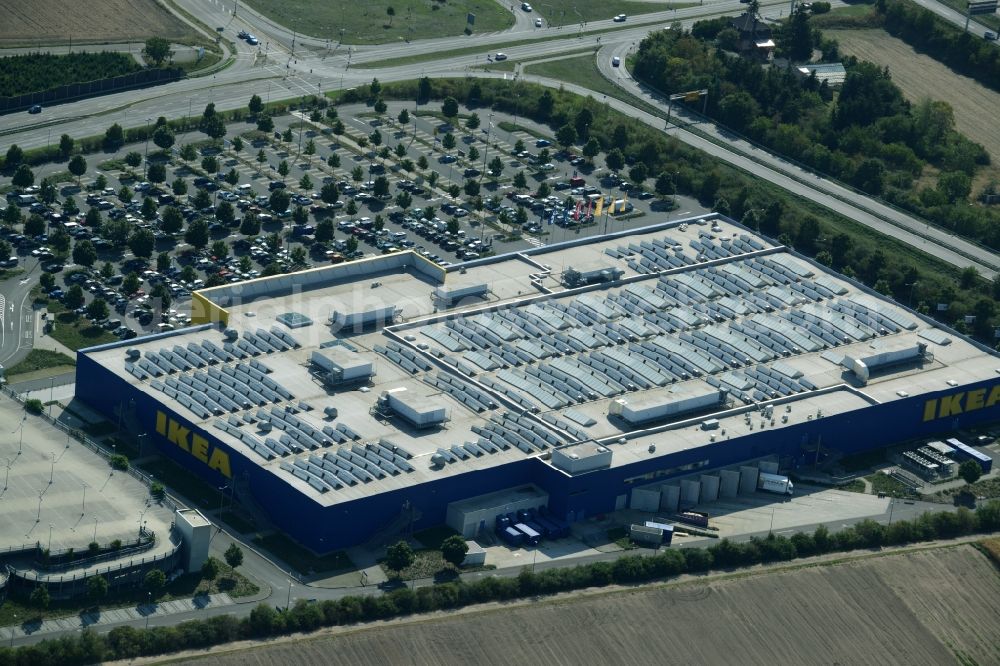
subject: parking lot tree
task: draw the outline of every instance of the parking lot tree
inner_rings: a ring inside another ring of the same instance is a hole
[[[384,229],[385,225],[385,218],[381,214],[377,214],[374,220],[373,227],[376,231],[380,231]]]
[[[641,187],[643,183],[649,176],[648,169],[643,162],[637,162],[629,171],[629,177],[635,185]]]
[[[140,166],[143,158],[141,153],[134,151],[130,151],[124,156],[124,161],[128,166],[132,168],[136,168]]]
[[[623,169],[625,164],[624,156],[621,150],[617,148],[615,148],[608,152],[605,159],[607,167],[611,170],[617,173]]]
[[[83,306],[84,300],[84,296],[83,291],[79,284],[73,284],[66,293],[63,303],[69,309],[74,310]]]
[[[186,162],[191,162],[197,159],[197,151],[194,145],[189,143],[184,145],[180,150],[180,158]]]
[[[149,196],[143,198],[141,209],[141,213],[145,219],[152,219],[156,217],[158,209],[158,206],[156,200]]]
[[[141,228],[135,230],[130,236],[128,240],[128,247],[136,257],[147,258],[151,257],[155,243],[155,239],[153,233],[148,229]]]
[[[198,188],[192,200],[192,204],[196,209],[201,210],[209,207],[212,203],[211,195],[203,188]]]
[[[401,191],[395,196],[395,201],[396,205],[405,210],[409,209],[412,204],[413,199],[411,194],[405,191]]]
[[[5,161],[5,168],[9,170],[14,168],[21,164],[24,158],[24,151],[16,144],[12,144],[7,151]]]
[[[397,117],[397,121],[401,124],[408,124],[410,119],[408,110],[404,108],[400,112]]]
[[[309,216],[309,211],[299,204],[293,209],[292,216],[293,222],[298,225],[304,225],[308,222]]]
[[[359,147],[363,149],[367,147],[369,143],[369,140],[367,136],[357,137],[355,141]]]
[[[292,250],[290,254],[290,258],[293,264],[297,266],[302,266],[306,263],[307,255],[305,248],[300,245],[296,245]]]
[[[345,213],[350,216],[357,214],[358,210],[357,203],[352,197],[347,203],[345,207]]]
[[[594,116],[589,108],[584,107],[577,112],[573,120],[573,125],[578,135],[581,139],[585,139],[589,138],[589,131],[594,121]]]
[[[452,122],[457,117],[459,110],[458,102],[454,97],[448,96],[443,100],[441,110],[447,121]]]
[[[34,174],[30,167],[26,164],[20,164],[15,171],[11,182],[14,187],[20,189],[24,189],[33,185],[35,178]]]
[[[67,196],[63,202],[61,207],[64,215],[71,216],[75,215],[79,213],[79,208],[75,198],[71,196]]]
[[[339,114],[335,106],[329,106],[326,110],[325,115],[328,120],[333,120],[337,119]]]
[[[28,236],[37,236],[45,233],[46,222],[39,214],[30,214],[24,223],[23,233]]]
[[[485,204],[482,197],[478,195],[473,198],[471,202],[472,206],[477,212],[481,212],[485,208]]]
[[[201,163],[202,169],[210,174],[215,174],[218,170],[218,159],[214,156],[211,155],[203,157]]]
[[[269,198],[269,206],[272,211],[277,214],[281,213],[288,209],[290,202],[290,195],[283,189],[277,189],[272,192]]]
[[[463,189],[467,196],[472,197],[478,195],[480,189],[480,185],[479,181],[472,179],[467,179],[464,184]]]
[[[430,220],[434,218],[436,212],[436,208],[431,205],[427,205],[423,210],[422,214],[424,219]]]
[[[667,172],[662,172],[657,178],[655,184],[655,191],[661,198],[665,199],[674,195],[676,190],[673,178],[671,174]]]
[[[441,175],[436,171],[432,171],[427,174],[427,182],[431,187],[435,187]]]
[[[551,157],[551,153],[548,148],[543,148],[539,153],[537,157],[537,163],[544,164],[550,161]]]
[[[8,205],[5,209],[3,218],[6,225],[13,226],[20,223],[22,219],[22,215],[19,207]]]
[[[278,251],[282,245],[282,237],[277,233],[271,233],[265,237],[265,243],[268,251],[273,253]]]
[[[127,186],[123,185],[119,190],[117,194],[118,197],[121,202],[126,203],[130,202],[132,200],[133,194],[132,190]]]
[[[335,135],[342,135],[346,132],[346,127],[342,121],[338,119],[333,123],[332,130]]]
[[[152,138],[155,145],[165,151],[169,149],[174,145],[176,138],[174,133],[168,125],[162,125],[153,132]]]
[[[446,222],[448,233],[453,235],[457,234],[460,228],[460,224],[457,218],[453,217]]]
[[[418,157],[417,166],[422,170],[426,170],[429,166],[427,158],[423,153]]]
[[[163,163],[158,162],[156,163],[150,164],[147,170],[147,178],[151,183],[158,184],[163,183],[166,179],[166,169]]]
[[[214,103],[208,103],[199,122],[199,130],[208,136],[213,139],[219,139],[225,136],[226,130],[225,124],[221,115],[216,112]]]
[[[480,156],[479,150],[475,146],[471,146],[468,148],[467,155],[469,160],[474,162],[478,160]]]
[[[316,145],[314,139],[309,139],[306,144],[303,150],[304,153],[309,156],[316,154]]]
[[[114,264],[110,262],[105,262],[101,267],[99,273],[101,278],[106,280],[112,277],[116,274],[116,270]]]
[[[104,299],[99,297],[94,299],[87,307],[86,312],[86,316],[93,321],[98,321],[107,318],[109,314],[109,309],[107,304]]]
[[[331,241],[334,237],[334,226],[333,221],[329,218],[324,218],[317,223],[314,235],[316,241],[323,243]]]
[[[243,150],[243,146],[244,147],[242,138],[238,136],[233,138],[231,145],[232,149],[237,156],[239,152]]]
[[[96,177],[92,186],[96,190],[102,190],[107,187],[108,183],[107,179],[105,175],[100,172],[97,177]]]
[[[227,201],[221,201],[217,207],[215,213],[216,219],[223,224],[228,225],[232,224],[235,219],[235,210],[232,204]]]
[[[281,274],[283,272],[281,266],[276,262],[271,262],[265,266],[261,274],[263,277],[267,277]]]
[[[158,307],[161,312],[169,309],[172,301],[171,295],[167,287],[164,283],[158,283],[150,290],[150,295],[154,303],[154,308]]]
[[[500,156],[495,156],[489,163],[487,167],[490,178],[495,181],[502,175],[503,167],[503,161]]]
[[[333,152],[327,159],[327,165],[331,168],[339,168],[341,163],[341,159],[339,155]]]
[[[329,182],[323,185],[320,190],[320,197],[323,202],[327,204],[334,204],[339,198],[340,193],[335,183]]]
[[[256,161],[258,162],[258,175],[260,172],[260,170],[264,163],[266,163],[267,159],[266,155],[263,149],[260,149],[256,157]]]
[[[379,175],[373,182],[373,192],[374,196],[380,198],[387,197],[389,194],[389,180],[384,176]]]
[[[252,212],[247,212],[241,220],[240,229],[240,233],[247,236],[254,236],[260,233],[260,223],[257,215]]]
[[[68,158],[71,153],[75,145],[75,140],[67,134],[62,134],[60,138],[59,147],[59,154],[64,159]]]
[[[65,229],[61,228],[57,228],[49,234],[48,242],[55,253],[61,256],[68,255],[71,243],[71,238]]]
[[[52,273],[48,272],[42,272],[39,278],[39,283],[43,290],[48,291],[54,288],[55,284],[55,278]]]
[[[156,270],[161,273],[165,273],[170,268],[171,264],[171,258],[168,252],[162,252],[157,255],[156,266],[157,266]]]
[[[517,139],[514,146],[513,150],[515,154],[525,151],[525,145],[523,139]]]
[[[124,277],[122,284],[122,289],[126,295],[130,295],[135,294],[141,286],[142,282],[137,273],[131,272]]]
[[[238,263],[240,271],[244,273],[251,271],[253,266],[252,261],[249,255],[245,255],[240,258]]]
[[[183,267],[180,275],[182,280],[182,281],[190,283],[197,279],[197,273],[192,265],[188,264]]]
[[[144,58],[154,66],[158,67],[162,65],[167,59],[173,55],[170,48],[170,42],[164,38],[158,37],[152,37],[146,40],[142,53]]]
[[[40,184],[40,196],[43,203],[50,205],[55,201],[58,195],[58,191],[54,182],[48,178],[43,178]]]
[[[85,158],[81,155],[76,155],[68,162],[68,169],[77,179],[77,183],[79,186],[80,179],[87,169],[87,164]]]
[[[120,124],[115,123],[106,130],[103,142],[103,147],[107,150],[116,150],[124,144],[124,131]]]
[[[129,222],[123,218],[118,219],[110,219],[105,222],[103,226],[103,236],[117,247],[123,247],[127,241],[131,227]]]
[[[9,257],[13,255],[14,249],[10,242],[5,240],[0,240],[0,257]]]
[[[982,474],[982,470],[980,464],[974,460],[966,460],[961,463],[959,467],[959,476],[968,483],[971,484],[979,480]]]
[[[291,128],[288,128],[282,133],[281,140],[285,142],[291,142],[294,136]]]
[[[287,176],[289,172],[289,166],[286,160],[281,160],[278,166],[277,170],[279,174],[282,178],[283,181]]]
[[[254,93],[251,97],[248,104],[248,110],[252,115],[256,116],[262,112],[264,108],[264,103],[260,96]]]
[[[203,219],[196,219],[190,223],[184,237],[185,242],[200,250],[206,246],[209,240],[209,224]]]
[[[523,189],[527,187],[527,179],[525,174],[523,170],[516,173],[513,178],[513,186],[517,189]]]
[[[404,158],[399,163],[402,170],[409,173],[414,171],[414,165],[413,161],[408,158]]]
[[[454,134],[450,132],[447,132],[442,139],[442,147],[446,150],[451,150],[455,148],[456,144],[456,140]]]
[[[320,122],[322,119],[322,112],[318,109],[313,109],[310,114],[310,121],[315,122]]]
[[[406,146],[402,143],[398,143],[394,149],[394,153],[397,158],[401,159],[407,156]]]
[[[542,181],[539,185],[537,193],[539,198],[545,198],[551,194],[551,186],[546,181]]]
[[[234,186],[238,184],[239,180],[239,172],[235,168],[231,168],[225,175],[225,180],[230,186]]]
[[[467,119],[465,125],[468,130],[473,131],[479,128],[481,124],[481,119],[477,113],[471,113]]]
[[[577,131],[573,125],[566,124],[559,128],[556,134],[556,142],[565,149],[567,149],[575,143],[577,139]]]
[[[515,210],[515,223],[519,225],[523,225],[527,223],[528,220],[527,209],[521,206],[517,206]]]
[[[354,236],[350,236],[346,241],[346,249],[348,253],[353,253],[357,251],[358,247],[358,239]]]
[[[305,190],[311,190],[313,186],[313,183],[309,174],[304,174],[302,178],[300,179],[299,184],[300,189]]]
[[[229,244],[224,240],[216,240],[211,244],[210,252],[212,256],[218,259],[223,259],[227,257],[229,253]]]
[[[385,99],[381,98],[377,99],[373,106],[374,111],[381,116],[381,115],[385,113],[387,109],[387,105],[384,100]]]
[[[383,137],[380,131],[376,128],[369,136],[369,140],[374,147],[379,147],[383,141]]]
[[[257,128],[259,131],[269,133],[274,131],[274,125],[273,118],[268,114],[266,113],[259,116],[257,120]]]
[[[364,176],[361,166],[355,166],[351,172],[353,182],[360,182],[363,180]]]

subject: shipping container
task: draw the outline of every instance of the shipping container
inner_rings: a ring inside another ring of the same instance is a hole
[[[683,511],[676,514],[676,519],[680,522],[701,527],[707,527],[709,522],[709,514],[695,511]]]
[[[758,477],[758,489],[779,494],[785,494],[789,495],[793,494],[794,488],[793,482],[786,476],[761,472]]]
[[[947,444],[955,450],[951,455],[959,461],[970,459],[974,460],[980,464],[983,474],[987,474],[991,471],[992,465],[992,458],[989,456],[965,444],[959,440],[953,438],[947,440]]]
[[[513,526],[508,526],[501,531],[500,534],[501,538],[510,546],[515,547],[519,546],[525,541],[525,534],[517,529]]]
[[[524,535],[526,543],[529,545],[535,546],[539,544],[541,539],[541,535],[538,531],[523,523],[517,523],[512,527]]]

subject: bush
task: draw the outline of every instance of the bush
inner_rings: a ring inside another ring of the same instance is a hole
[[[165,494],[165,489],[163,484],[159,482],[153,482],[150,487],[150,492],[151,496],[158,500],[162,500]]]
[[[975,483],[982,476],[982,469],[978,462],[974,460],[965,460],[960,464],[958,472],[960,477],[969,484]]]
[[[129,468],[129,461],[127,457],[121,454],[114,454],[109,459],[109,464],[113,469],[121,471],[127,471]]]
[[[207,580],[214,580],[220,572],[221,568],[220,562],[215,557],[208,557],[202,566],[201,571],[202,577]]]
[[[29,413],[37,415],[41,414],[44,410],[44,406],[41,400],[32,398],[25,401],[25,408]]]

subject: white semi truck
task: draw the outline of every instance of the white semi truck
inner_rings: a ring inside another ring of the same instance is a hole
[[[794,488],[793,482],[786,476],[761,472],[758,478],[758,489],[779,494],[783,494],[792,495]]]

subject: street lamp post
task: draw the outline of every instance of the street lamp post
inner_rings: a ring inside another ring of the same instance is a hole
[[[891,526],[894,506],[894,497],[892,497],[891,499],[890,497],[890,501],[889,510],[890,508],[889,515],[888,526]]]
[[[13,647],[14,641],[16,621],[17,616],[15,613],[13,616],[14,622],[11,627],[10,646]]]
[[[286,610],[290,609],[290,603],[292,588],[293,584],[291,578],[291,572],[289,572],[289,578],[288,583],[289,583],[287,599],[286,600]]]
[[[147,594],[147,603],[145,628],[148,629],[149,625],[149,618],[152,612],[151,590]]]
[[[85,482],[83,485],[83,496],[81,508],[81,516],[85,514],[85,504],[87,485]]]
[[[143,179],[145,182],[148,172],[148,154],[149,132],[149,123],[151,122],[151,118],[146,118],[146,132],[145,145],[144,168],[144,174]]]

